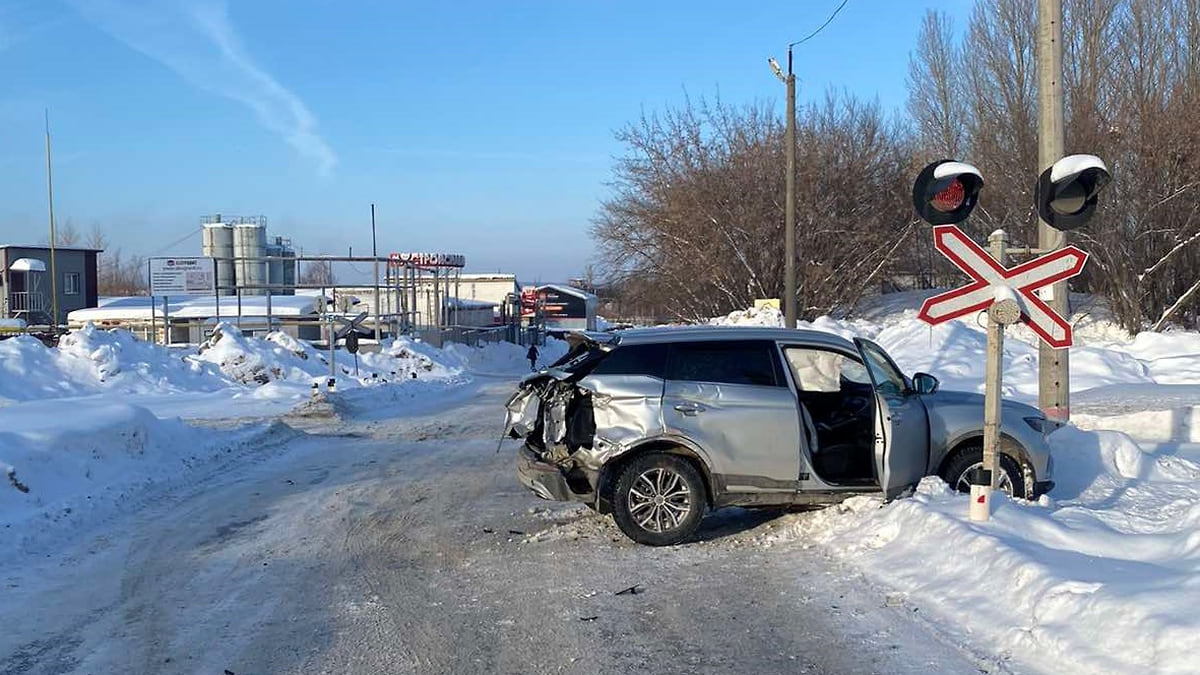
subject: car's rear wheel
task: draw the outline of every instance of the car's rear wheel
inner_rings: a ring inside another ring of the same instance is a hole
[[[981,443],[973,443],[961,447],[947,465],[941,475],[950,487],[960,492],[970,493],[970,475],[972,471],[983,466],[983,448]],[[998,478],[998,488],[1013,497],[1027,498],[1028,491],[1021,468],[1017,461],[1009,455],[1002,453],[999,456],[1000,474]]]
[[[684,458],[669,454],[653,453],[637,457],[624,466],[616,480],[613,498],[613,516],[619,528],[633,540],[643,544],[658,546],[675,544],[685,540],[694,533],[703,518],[705,507],[705,493],[702,479],[695,467]]]

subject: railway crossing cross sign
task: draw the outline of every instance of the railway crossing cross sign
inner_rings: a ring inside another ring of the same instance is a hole
[[[937,250],[973,279],[973,283],[926,299],[917,317],[932,325],[987,309],[1000,297],[1015,290],[1021,311],[1020,321],[1030,327],[1047,344],[1057,349],[1070,347],[1072,343],[1072,329],[1069,323],[1036,294],[1037,290],[1079,274],[1086,263],[1087,254],[1074,246],[1068,246],[1012,267],[1004,266],[953,224],[934,226],[935,245]]]
[[[346,318],[338,316],[332,316],[331,318],[338,323],[344,325],[335,332],[335,339],[341,339],[360,331],[364,333],[368,331],[360,323],[367,318],[368,313],[364,311],[352,318]]]

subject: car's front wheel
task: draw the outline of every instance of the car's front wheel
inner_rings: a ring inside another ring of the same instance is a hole
[[[948,485],[957,491],[966,493],[970,492],[970,476],[972,471],[983,466],[983,448],[981,443],[974,443],[960,448],[945,468],[941,475]],[[1013,497],[1026,498],[1028,493],[1021,467],[1015,459],[1009,455],[1000,452],[999,456],[1000,474],[998,478],[998,488]]]
[[[636,457],[623,468],[616,481],[613,497],[613,517],[618,526],[628,537],[642,544],[658,546],[676,544],[686,539],[694,533],[703,518],[705,507],[705,493],[702,479],[695,467],[684,458],[667,454],[653,453]]]

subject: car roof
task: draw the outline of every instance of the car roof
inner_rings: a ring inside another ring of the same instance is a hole
[[[766,340],[786,342],[795,342],[824,347],[855,350],[853,343],[840,335],[816,330],[761,327],[710,326],[688,326],[674,327],[668,326],[625,330],[614,333],[611,339],[618,346],[641,344],[707,341],[720,340]]]

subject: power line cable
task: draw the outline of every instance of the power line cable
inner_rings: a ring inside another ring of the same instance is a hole
[[[151,255],[157,255],[162,253],[200,233],[204,229],[201,227],[176,240],[153,252]]]
[[[788,44],[789,48],[803,43],[814,37],[827,27],[847,4],[848,0],[843,0],[841,3],[824,23],[812,33],[798,41]]]

